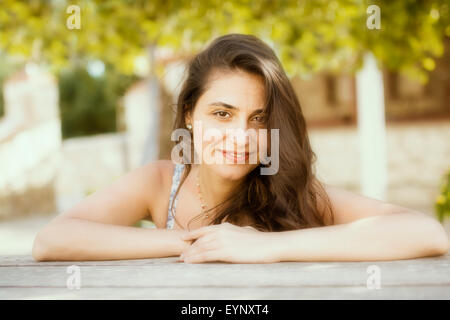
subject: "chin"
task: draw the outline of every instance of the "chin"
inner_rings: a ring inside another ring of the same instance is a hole
[[[232,180],[239,180],[243,178],[250,173],[253,169],[257,167],[257,165],[247,164],[211,164],[213,165],[209,165],[210,169],[225,179]]]

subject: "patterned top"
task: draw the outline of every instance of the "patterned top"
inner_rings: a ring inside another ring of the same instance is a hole
[[[168,229],[172,229],[174,225],[174,218],[171,211],[172,204],[173,202],[173,211],[175,215],[178,196],[174,199],[174,196],[180,182],[181,176],[182,173],[184,168],[184,164],[175,164],[175,168],[173,173],[171,190],[170,195],[169,203],[168,216],[166,227]]]

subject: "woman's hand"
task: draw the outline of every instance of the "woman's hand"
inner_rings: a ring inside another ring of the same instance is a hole
[[[198,263],[216,261],[220,261],[234,263],[271,263],[278,262],[273,251],[272,240],[268,232],[261,232],[250,226],[245,227],[241,227],[228,223],[222,223],[222,224],[203,227],[192,231],[182,237],[183,240],[194,241],[180,256],[180,260],[189,263]]]

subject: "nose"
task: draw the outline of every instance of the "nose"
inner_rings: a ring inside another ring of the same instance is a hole
[[[245,127],[240,127],[235,130],[234,139],[237,141],[245,141],[248,137],[248,133],[246,132],[247,128]]]
[[[248,148],[249,140],[248,124],[246,120],[244,119],[245,120],[241,120],[232,127],[227,135],[228,139],[227,140],[227,145],[229,142],[229,146],[239,151],[245,150]]]
[[[239,120],[234,128],[233,137],[235,141],[245,141],[248,137],[248,132],[247,134],[248,127],[248,123],[244,117],[240,119]]]

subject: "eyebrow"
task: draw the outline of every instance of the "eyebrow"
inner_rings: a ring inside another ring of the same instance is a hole
[[[238,110],[239,108],[235,106],[219,101],[214,102],[210,103],[209,102],[208,106],[221,106],[227,108],[227,109]],[[264,112],[264,109],[258,109],[251,113],[253,114],[260,113]]]

